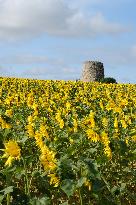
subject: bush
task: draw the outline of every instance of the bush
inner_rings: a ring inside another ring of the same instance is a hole
[[[108,83],[106,84],[113,83],[117,83],[116,79],[115,79],[111,77],[107,77],[102,79],[98,82],[104,83]]]

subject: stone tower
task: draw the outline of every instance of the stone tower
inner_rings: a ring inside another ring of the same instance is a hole
[[[103,63],[96,61],[85,61],[83,67],[81,79],[81,81],[88,82],[93,81],[91,82],[98,81],[103,78],[104,78],[104,68]]]

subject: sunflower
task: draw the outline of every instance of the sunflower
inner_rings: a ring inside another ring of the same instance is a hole
[[[7,158],[7,161],[5,162],[5,166],[11,166],[13,160],[19,160],[21,156],[21,150],[16,141],[10,140],[8,142],[4,143],[5,149],[0,149],[5,152],[2,157],[3,158]]]

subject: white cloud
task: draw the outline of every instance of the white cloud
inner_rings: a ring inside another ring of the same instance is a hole
[[[65,61],[61,58],[50,57],[43,55],[24,53],[20,53],[18,54],[14,54],[3,56],[0,57],[0,61],[2,65],[8,65],[6,66],[12,65],[23,66],[40,65],[54,66],[58,66],[65,67],[66,65]],[[38,72],[38,69],[37,70]]]
[[[108,0],[65,0],[70,3],[70,7],[72,8],[76,8],[85,9],[91,5],[93,6],[96,5],[100,5],[108,2],[106,1]]]
[[[24,76],[37,76],[40,75],[38,76],[45,75],[48,71],[49,73],[49,69],[43,67],[39,68],[32,67],[34,68],[24,69],[26,70],[22,72]]]
[[[101,35],[102,33],[107,34],[116,34],[127,31],[125,27],[117,23],[111,22],[105,19],[105,18],[101,13],[95,14],[85,14],[82,10],[78,9],[74,9],[70,8],[70,6],[66,1],[62,0],[28,0],[30,1],[22,0],[0,0],[0,39],[12,40],[16,40],[22,38],[29,38],[41,35],[47,34],[57,36],[88,36]]]
[[[70,23],[69,24],[70,32],[71,34],[76,36],[78,32],[79,37],[80,36],[85,36],[89,37],[90,36],[94,37],[98,35],[105,34],[118,34],[125,31],[125,29],[119,25],[115,23],[109,23],[109,22],[105,20],[104,16],[100,13],[94,14],[96,15],[89,17],[91,16],[86,16],[82,13],[80,12],[76,14],[70,19],[69,20]]]
[[[23,54],[17,54],[19,55],[15,54],[17,55],[13,54],[15,55],[6,56],[0,57],[0,62],[3,64],[21,64],[19,65],[24,64],[25,66],[25,64],[29,65],[30,64],[45,63],[48,61],[48,57],[44,56],[37,55]]]
[[[73,75],[71,74],[76,74],[77,70],[76,72],[76,69],[68,67],[64,67],[63,69],[62,67],[62,72],[64,72],[64,74],[68,74]]]
[[[23,77],[27,78],[44,79],[55,79],[53,80],[57,79],[60,80],[64,79],[65,80],[72,79],[76,79],[78,76],[79,75],[76,69],[72,68],[71,67],[71,66],[63,68],[60,66],[58,66],[56,70],[54,67],[49,68],[45,67],[34,67],[23,69],[20,75]]]

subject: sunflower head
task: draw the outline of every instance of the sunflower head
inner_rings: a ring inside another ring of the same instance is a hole
[[[11,166],[13,160],[16,159],[14,160],[20,159],[21,154],[21,150],[16,141],[10,140],[8,142],[4,143],[5,149],[1,150],[5,152],[4,153],[2,157],[3,158],[7,158],[7,160],[5,164],[5,165],[10,166]]]

